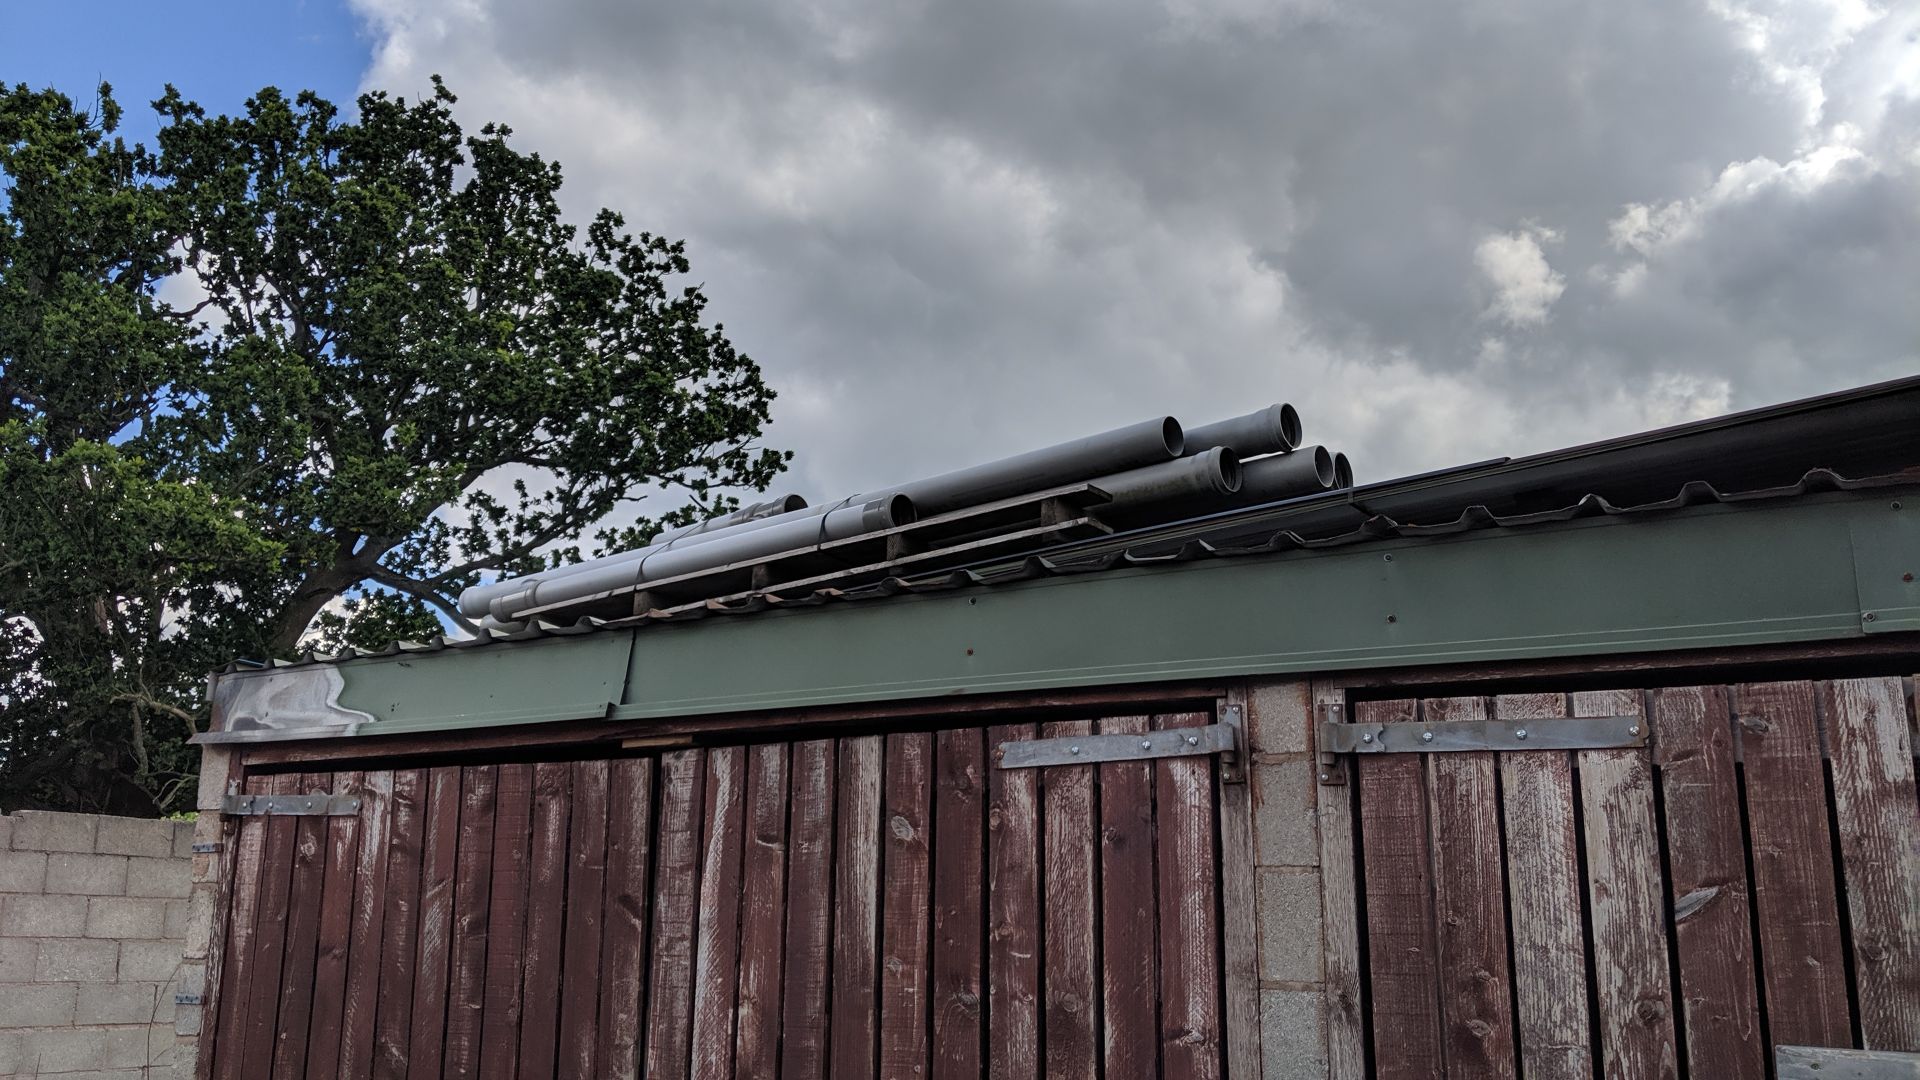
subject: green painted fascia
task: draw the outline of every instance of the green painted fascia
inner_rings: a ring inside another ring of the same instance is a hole
[[[1202,560],[838,605],[422,655],[401,669],[371,661],[347,661],[342,703],[377,715],[364,734],[599,716],[640,718],[1160,681],[1803,642],[1920,626],[1920,597],[1899,577],[1920,562],[1919,510],[1896,512],[1884,491],[1729,505],[1286,554]],[[621,657],[624,687],[610,708],[491,708],[498,687],[554,686],[560,678],[587,678],[596,706]],[[1864,622],[1869,597],[1885,612]]]

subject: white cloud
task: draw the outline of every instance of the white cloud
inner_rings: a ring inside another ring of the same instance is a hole
[[[1484,238],[1475,248],[1475,263],[1494,289],[1494,296],[1486,314],[1516,327],[1540,326],[1547,321],[1551,307],[1566,290],[1566,277],[1550,267],[1541,243],[1558,240],[1557,233],[1535,226],[1529,226],[1510,233],[1497,233]]]

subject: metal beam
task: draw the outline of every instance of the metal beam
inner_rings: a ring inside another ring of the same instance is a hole
[[[995,756],[1001,769],[1012,769],[1234,753],[1238,751],[1237,728],[1225,722],[1205,726],[1162,730],[1138,734],[1110,734],[1009,741],[998,744]]]
[[[222,813],[228,816],[352,816],[358,814],[361,804],[359,797],[318,793],[303,795],[265,794],[255,795],[228,795],[223,798]]]
[[[1319,723],[1315,747],[1323,754],[1372,754],[1632,748],[1647,745],[1647,735],[1641,718],[1633,716],[1596,717],[1521,721],[1465,721],[1430,724],[1416,723]]]

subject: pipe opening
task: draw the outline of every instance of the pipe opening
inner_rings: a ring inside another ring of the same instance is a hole
[[[1234,494],[1240,491],[1243,483],[1243,470],[1238,455],[1222,447],[1219,452],[1218,481],[1222,494]]]
[[[1301,443],[1303,435],[1303,427],[1297,411],[1291,403],[1280,405],[1279,423],[1281,435],[1288,451],[1297,449]]]
[[[910,497],[903,493],[895,492],[886,498],[884,507],[889,527],[911,524],[917,520],[917,511]]]
[[[1162,435],[1169,458],[1175,458],[1183,456],[1185,448],[1185,437],[1183,428],[1174,417],[1168,416],[1163,418],[1162,425]]]
[[[1334,485],[1336,489],[1347,489],[1352,487],[1354,483],[1353,472],[1348,456],[1342,452],[1334,455],[1333,460]]]
[[[1311,449],[1313,457],[1313,465],[1316,478],[1321,487],[1329,489],[1335,485],[1337,478],[1335,460],[1324,446],[1316,446]]]
[[[779,513],[790,513],[808,508],[808,502],[804,497],[796,493],[789,493],[779,498]]]

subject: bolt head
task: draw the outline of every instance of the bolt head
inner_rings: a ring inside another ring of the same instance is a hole
[[[1394,557],[1391,553],[1383,554],[1383,561],[1388,562],[1394,561]]]
[[[1374,734],[1370,733],[1363,733],[1362,738],[1362,743],[1372,743],[1374,740]]]
[[[1631,736],[1638,736],[1640,733],[1640,727],[1637,725],[1630,725],[1628,729],[1628,734]]]
[[[1081,751],[1081,747],[1077,745],[1073,745],[1069,747],[1070,754],[1078,755]]]
[[[1523,740],[1527,738],[1527,731],[1523,728],[1515,730],[1515,737],[1518,739]]]
[[[1188,735],[1185,740],[1188,745],[1198,745],[1198,736]]]
[[[1329,778],[1329,774],[1325,772],[1321,772],[1319,775],[1319,780],[1323,782],[1327,781]]]
[[[1434,738],[1434,734],[1430,730],[1422,733],[1421,738],[1423,742],[1431,742]]]
[[[1877,615],[1873,612],[1868,612],[1863,615],[1864,622],[1873,622],[1877,620]]]
[[[1139,747],[1143,750],[1151,750],[1151,742],[1148,740],[1142,740]]]

